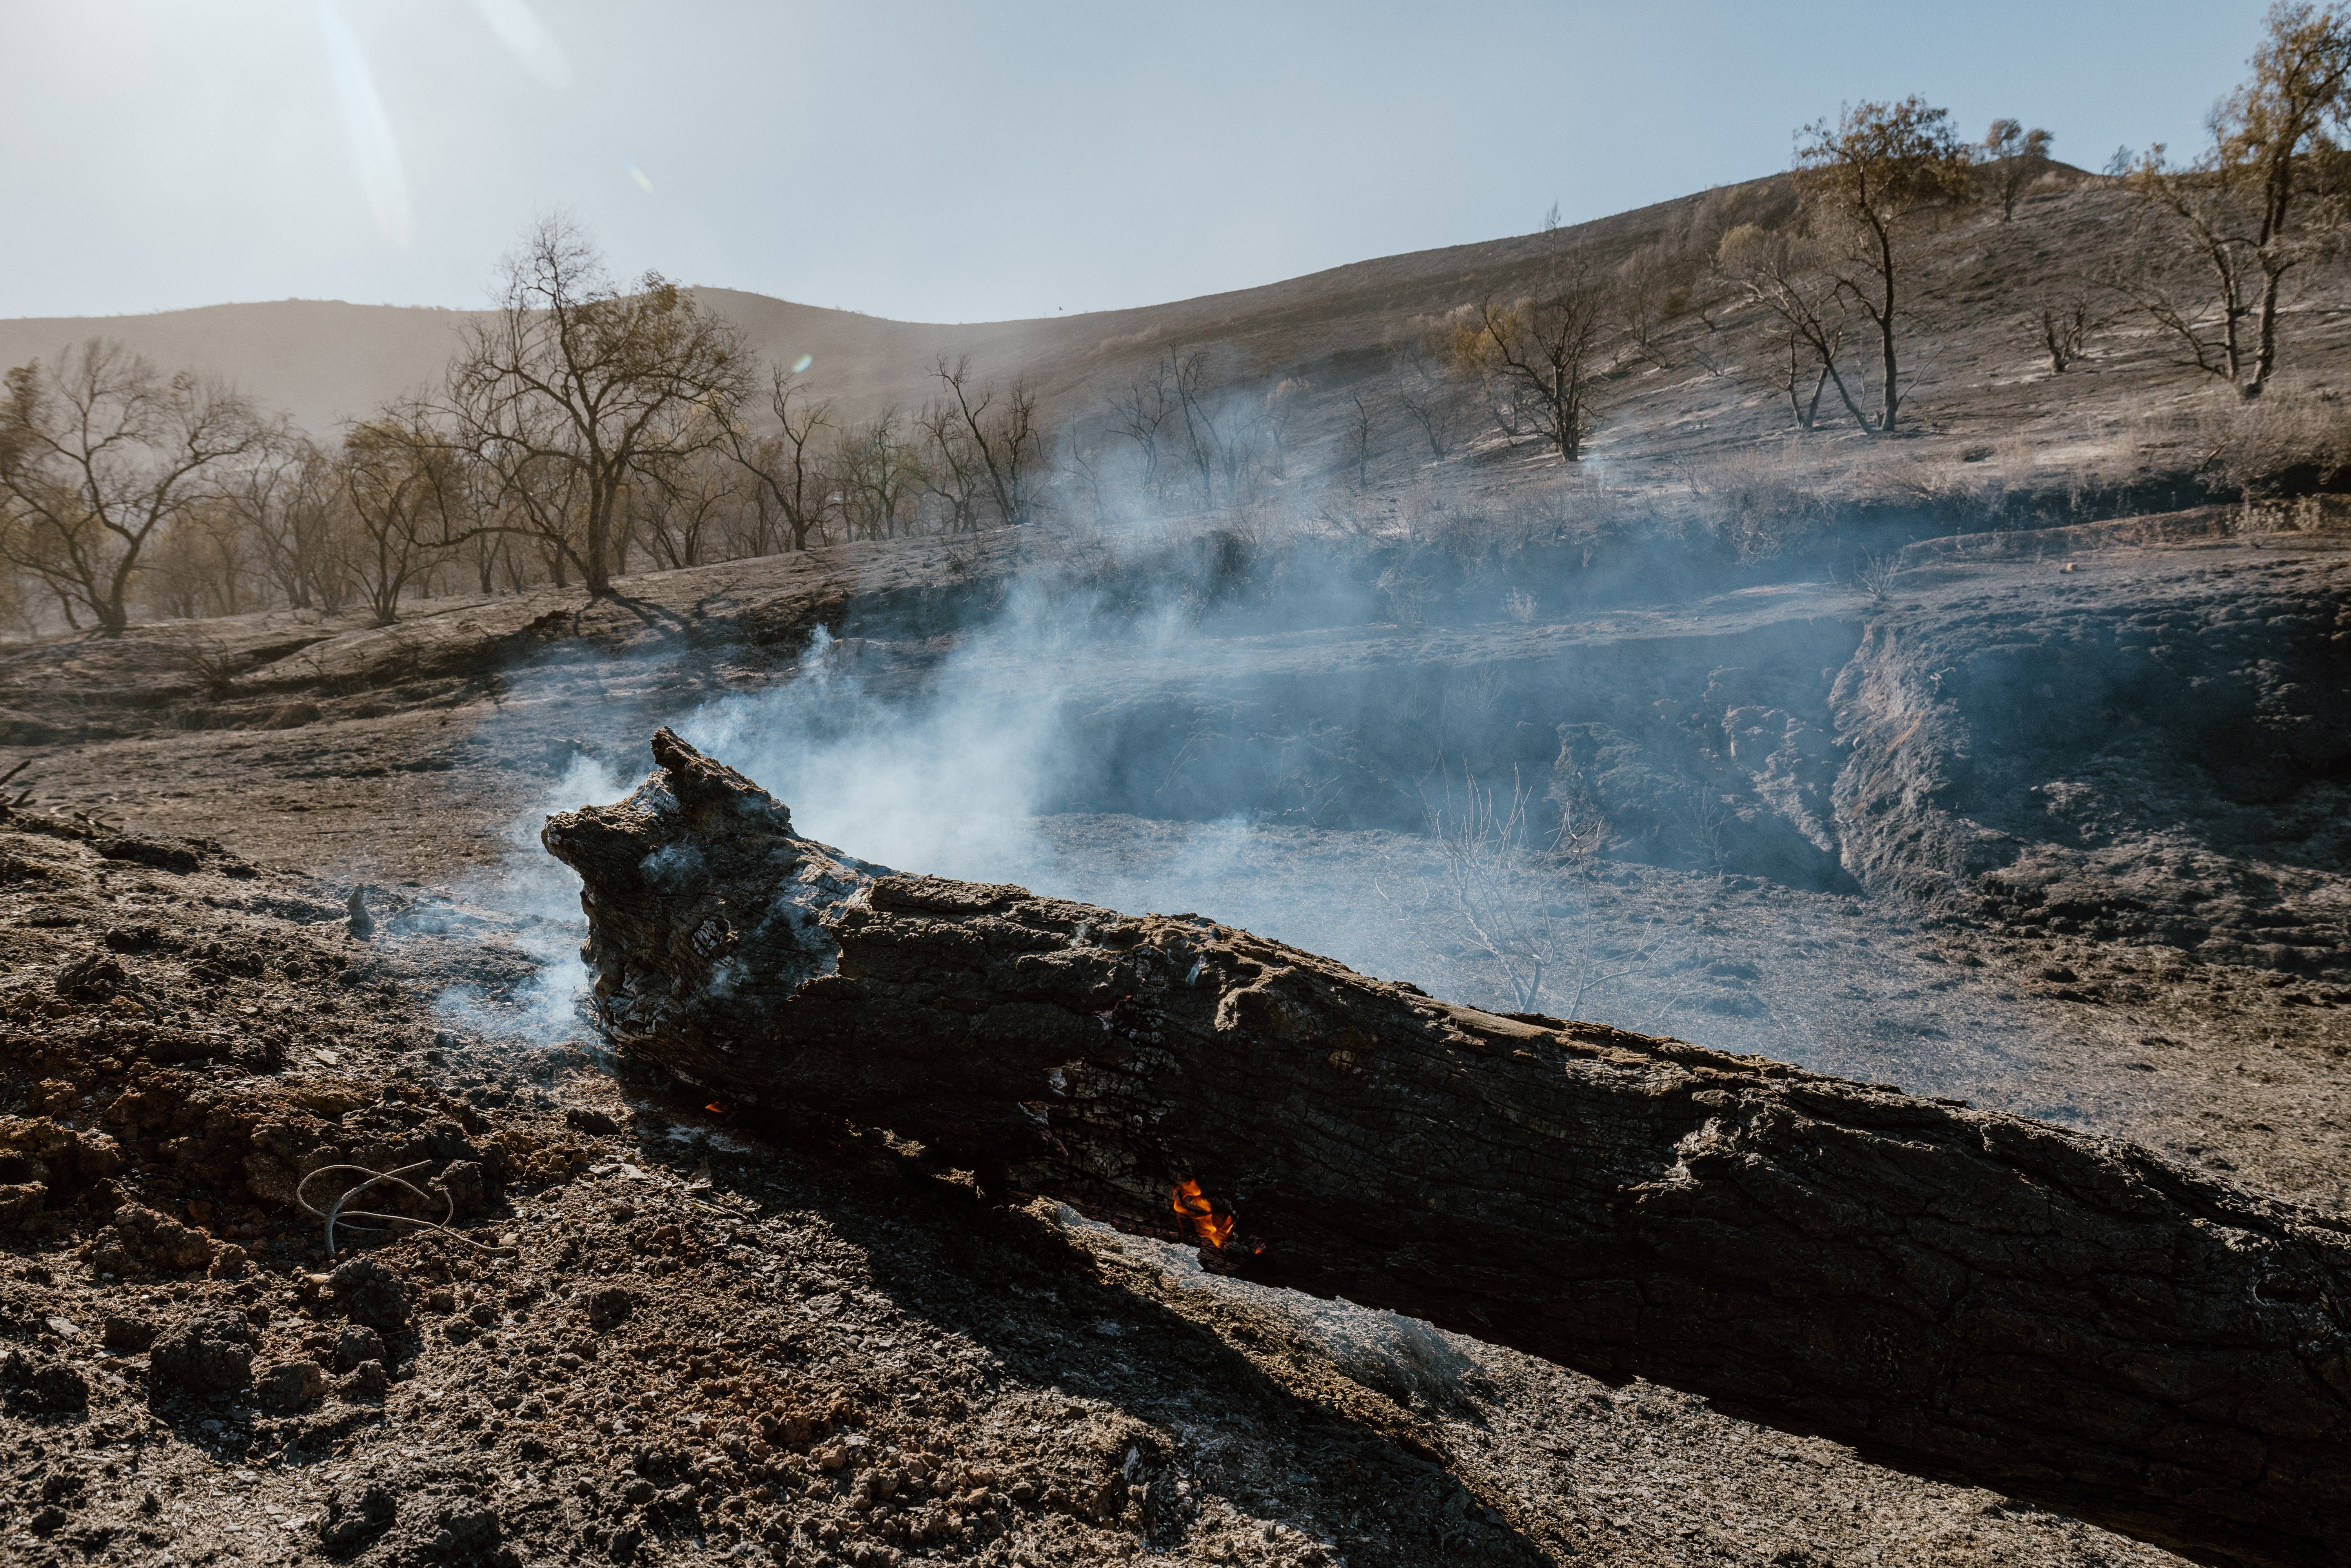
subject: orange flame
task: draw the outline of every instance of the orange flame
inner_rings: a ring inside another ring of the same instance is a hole
[[[1189,1221],[1197,1238],[1207,1246],[1220,1249],[1226,1246],[1235,1228],[1235,1219],[1230,1214],[1217,1216],[1196,1179],[1187,1178],[1173,1186],[1172,1202],[1173,1210]]]
[[[723,1101],[714,1101],[705,1104],[705,1110],[715,1114],[723,1115],[727,1114],[731,1110],[731,1104]]]

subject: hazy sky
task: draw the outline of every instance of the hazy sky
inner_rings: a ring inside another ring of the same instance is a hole
[[[110,314],[291,296],[477,307],[495,260],[535,210],[566,204],[586,220],[622,267],[904,319],[968,321],[1144,304],[1271,281],[1354,260],[1531,230],[1554,199],[1571,222],[1785,168],[1793,127],[1855,98],[1926,94],[1974,135],[2000,113],[2049,127],[2064,160],[2096,168],[2122,143],[2194,143],[2210,103],[2240,78],[2264,6],[2251,0],[1981,0],[1938,7],[1865,0],[1719,4],[1228,4],[614,3],[610,0],[0,0],[0,316]]]

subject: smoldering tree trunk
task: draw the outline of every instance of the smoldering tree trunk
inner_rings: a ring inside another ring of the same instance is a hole
[[[653,743],[658,768],[625,802],[551,817],[544,842],[583,878],[597,1009],[616,1044],[722,1096],[883,1125],[961,1166],[1123,1221],[1176,1228],[1172,1186],[1190,1179],[1235,1228],[1208,1260],[1249,1278],[1398,1311],[1612,1378],[1636,1375],[1721,1400],[1733,1409],[2051,1505],[2214,1564],[2314,1567],[2351,1558],[2351,1232],[2335,1221],[2217,1185],[2130,1145],[1607,1028],[1459,1008],[1196,916],[1127,916],[1021,891],[887,872],[794,834],[786,808],[664,730]]]

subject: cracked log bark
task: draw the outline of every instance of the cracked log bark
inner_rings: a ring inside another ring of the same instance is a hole
[[[1169,1228],[1171,1183],[1192,1178],[1238,1228],[1212,1260],[1249,1278],[1388,1308],[1612,1378],[1636,1374],[1894,1460],[2022,1496],[2211,1563],[2273,1567],[2351,1562],[2351,1228],[2209,1181],[2135,1146],[1603,1027],[1470,1010],[1196,916],[1134,917],[998,887],[891,873],[794,834],[784,806],[664,730],[653,741],[656,769],[625,802],[551,817],[543,841],[583,879],[597,1009],[615,1044],[724,1096],[883,1125],[942,1157],[1105,1217]]]

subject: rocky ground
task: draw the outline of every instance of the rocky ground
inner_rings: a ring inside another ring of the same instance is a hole
[[[967,875],[1015,869],[1053,891],[1133,908],[1191,906],[1468,999],[1497,982],[1459,943],[1399,925],[1384,900],[1428,869],[1394,783],[1435,722],[1484,778],[1526,768],[1541,800],[1583,787],[1622,825],[1608,853],[1559,871],[1595,954],[1584,1014],[2129,1135],[2306,1203],[2351,1197],[2340,774],[2342,549],[2327,537],[2241,538],[2203,521],[2162,538],[2052,531],[2021,552],[1915,555],[1891,593],[1796,581],[1524,621],[1467,609],[1399,624],[1344,605],[1320,627],[1233,622],[1176,647],[1064,643],[1022,666],[956,631],[1013,601],[1034,549],[1005,538],[852,549],[638,580],[619,602],[450,602],[386,632],[277,616],[7,649],[0,685],[23,793],[0,826],[2,1442],[20,1485],[0,1508],[0,1542],[25,1562],[699,1560],[1258,1561],[2016,1564],[2171,1562],[2083,1526],[1730,1419],[1664,1388],[1616,1387],[1397,1320],[1202,1277],[1182,1250],[1050,1209],[988,1207],[850,1128],[762,1126],[612,1077],[564,1005],[569,894],[527,838],[533,810],[592,799],[641,773],[652,725],[698,716],[820,833],[872,858]],[[409,1208],[455,1226],[330,1258],[293,1184],[326,1163],[382,1170],[423,1161]],[[967,733],[886,718],[1048,664],[1013,789],[954,770]],[[920,810],[873,813],[870,774],[826,782],[859,727],[922,747]],[[979,836],[1009,801],[1041,813],[1019,835]],[[2022,710],[2048,721],[2021,739],[1991,720]]]

